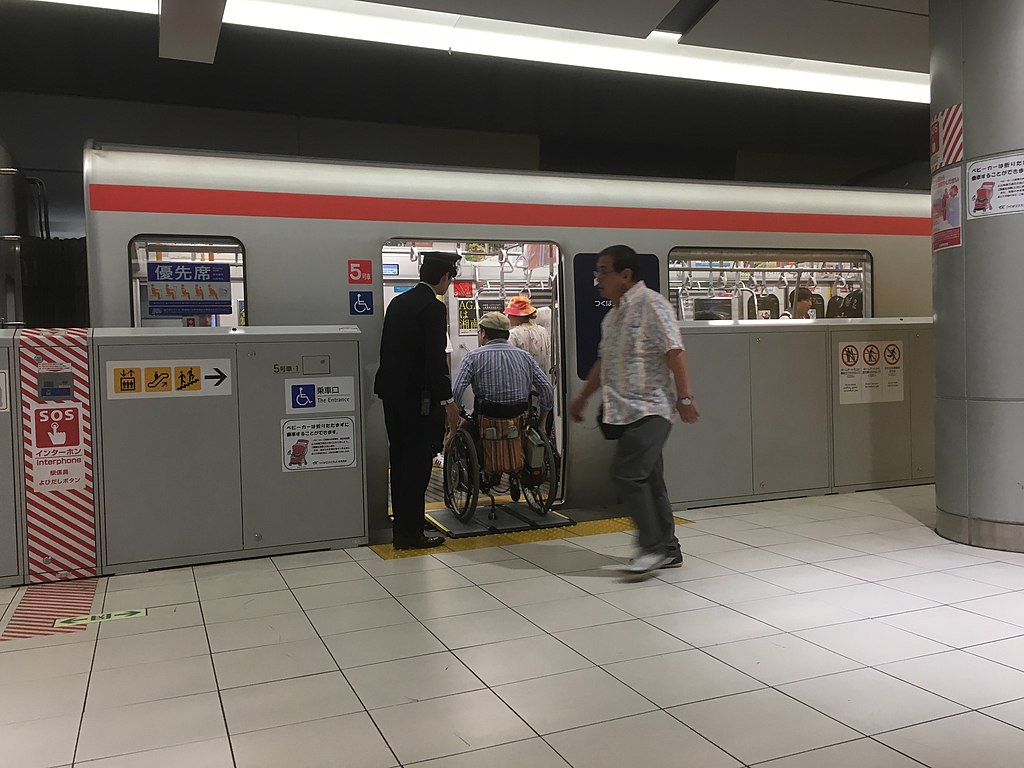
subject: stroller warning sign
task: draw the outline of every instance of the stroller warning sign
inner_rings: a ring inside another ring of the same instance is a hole
[[[294,420],[282,420],[282,467],[284,472],[355,466],[354,423],[350,417]]]
[[[969,196],[966,201],[968,214],[970,218],[980,218],[993,215],[1024,213],[1024,153],[1013,153],[970,162],[967,171]]]

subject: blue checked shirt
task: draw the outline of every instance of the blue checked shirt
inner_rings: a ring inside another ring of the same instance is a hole
[[[551,409],[553,404],[553,387],[548,377],[529,353],[513,346],[507,340],[493,340],[466,354],[458,369],[453,387],[453,396],[456,404],[461,407],[464,393],[467,387],[472,385],[476,400],[484,400],[498,404],[509,404],[526,402],[531,392],[537,392],[540,399],[540,407],[545,410]]]

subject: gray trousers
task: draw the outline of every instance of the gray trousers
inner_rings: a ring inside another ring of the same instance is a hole
[[[612,471],[621,499],[634,519],[638,529],[640,549],[645,553],[659,553],[674,557],[681,553],[679,542],[676,536],[674,519],[663,477],[663,449],[672,428],[671,423],[664,418],[653,416],[639,420],[628,426],[617,442]]]

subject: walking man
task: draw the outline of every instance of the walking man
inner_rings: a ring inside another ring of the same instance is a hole
[[[610,299],[613,307],[602,322],[599,355],[580,393],[571,401],[569,411],[574,421],[581,422],[588,398],[601,388],[604,423],[621,428],[611,471],[622,498],[637,524],[640,553],[626,568],[627,573],[643,575],[665,567],[680,567],[683,560],[664,480],[662,451],[670,432],[675,413],[688,425],[700,419],[690,384],[685,351],[670,303],[660,293],[648,288],[638,277],[639,262],[635,250],[623,244],[605,248],[599,255],[595,277],[603,298]]]
[[[457,430],[459,417],[452,395],[451,382],[446,356],[447,309],[436,297],[445,293],[458,273],[458,255],[453,253],[430,252],[423,254],[419,284],[410,291],[398,295],[391,302],[386,313],[381,341],[380,366],[375,379],[374,392],[382,399],[389,444],[390,476],[394,547],[400,549],[435,547],[445,542],[442,536],[429,536],[424,533],[424,499],[431,473],[432,457],[442,450],[446,416],[451,435]]]

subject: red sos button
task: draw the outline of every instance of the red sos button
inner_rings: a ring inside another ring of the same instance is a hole
[[[38,408],[35,412],[35,447],[41,449],[68,447],[80,445],[80,409],[76,406],[60,408]]]
[[[351,284],[372,284],[372,269],[370,260],[348,260],[348,282]]]

